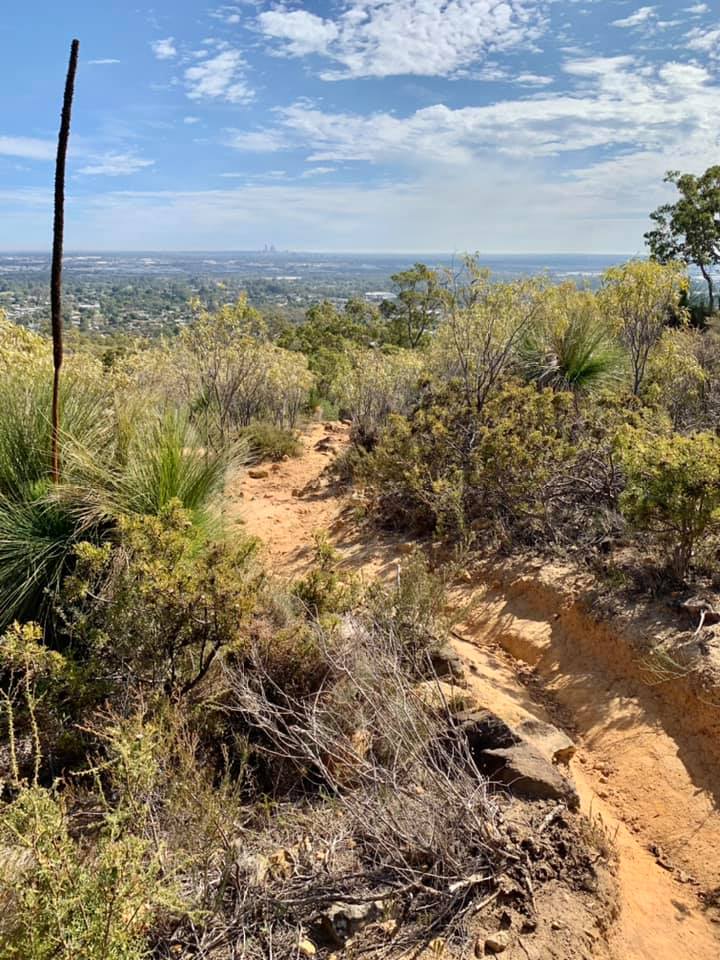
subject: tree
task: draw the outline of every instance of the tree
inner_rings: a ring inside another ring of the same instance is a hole
[[[600,298],[610,319],[614,320],[618,327],[618,331],[629,352],[633,378],[632,389],[634,395],[638,396],[642,388],[651,351],[660,339],[670,320],[682,314],[680,303],[687,286],[687,279],[683,266],[674,261],[664,265],[651,261],[631,261],[621,266],[610,269],[605,274]]]
[[[391,279],[398,291],[396,301],[383,301],[381,311],[388,321],[392,340],[396,345],[414,349],[422,344],[427,334],[438,322],[446,297],[437,272],[422,263],[416,263],[411,269],[394,274]]]
[[[669,171],[664,182],[676,184],[681,197],[673,204],[669,203],[661,206],[650,215],[656,225],[654,229],[645,234],[645,240],[650,248],[653,259],[664,264],[674,260],[697,266],[707,285],[710,314],[715,308],[715,294],[712,269],[720,264],[720,164],[709,168],[700,176]]]
[[[62,329],[62,268],[64,215],[65,169],[71,119],[72,104],[79,49],[79,41],[75,38],[72,43],[64,93],[56,161],[52,268],[51,273],[51,321],[53,345],[53,362],[54,370],[52,404],[52,478],[55,483],[60,482],[60,458],[59,445],[60,427],[59,394],[60,374],[63,358]]]

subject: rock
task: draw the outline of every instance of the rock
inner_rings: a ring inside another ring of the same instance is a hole
[[[253,479],[266,479],[269,475],[269,470],[262,468],[252,468],[248,470],[248,476]]]
[[[533,798],[556,799],[565,801],[574,810],[580,805],[578,795],[570,780],[560,773],[549,758],[531,741],[522,737],[518,731],[512,728],[489,710],[461,711],[455,716],[456,729],[466,738],[472,759],[479,770],[490,779],[503,784],[519,795]]]
[[[314,449],[319,452],[327,453],[335,451],[335,443],[334,438],[327,436],[320,440],[314,445]]]
[[[451,713],[457,713],[470,710],[476,710],[480,704],[471,692],[447,682],[439,680],[429,680],[420,683],[414,688],[415,692],[424,704],[432,710],[443,712],[447,710]]]
[[[378,901],[368,903],[354,904],[339,902],[333,904],[321,914],[316,924],[318,936],[322,938],[323,942],[338,946],[342,945],[366,926],[382,918],[383,904]]]
[[[272,473],[277,473],[279,472],[281,468],[279,464],[277,463],[273,463],[270,468],[270,469]]]
[[[298,943],[298,952],[302,955],[308,957],[312,957],[316,955],[317,949],[312,941],[305,938],[301,938]]]
[[[534,745],[528,742],[523,742],[509,747],[485,750],[483,754],[484,771],[490,778],[507,786],[516,794],[530,798],[563,800],[572,809],[579,808],[579,797],[573,785]]]
[[[456,680],[464,679],[465,673],[464,667],[461,659],[450,643],[446,643],[438,648],[431,650],[429,654],[431,666],[436,677],[441,679],[450,677]]]
[[[466,738],[473,760],[480,765],[484,751],[488,749],[510,747],[521,742],[519,737],[510,726],[488,709],[462,711],[457,714],[456,719],[457,728]]]
[[[504,952],[510,946],[511,940],[511,936],[509,932],[505,931],[500,931],[485,938],[484,943],[484,949],[486,954],[498,954]]]
[[[706,625],[715,624],[720,622],[720,614],[711,602],[705,598],[700,596],[696,596],[690,598],[679,604],[679,608],[695,620],[699,620],[704,615],[703,623]]]
[[[518,734],[524,739],[530,740],[534,744],[554,763],[568,764],[576,752],[576,746],[566,734],[553,725],[535,718],[528,718],[520,723],[516,728]]]

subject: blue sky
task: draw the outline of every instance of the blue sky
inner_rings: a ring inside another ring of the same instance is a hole
[[[2,104],[0,111],[0,249],[46,249],[49,243],[53,162],[61,94],[70,40],[81,40],[69,173],[66,246],[70,249],[179,250],[253,249],[271,241],[279,248],[353,251],[640,252],[648,212],[670,194],[661,182],[666,169],[701,170],[720,159],[720,6],[716,0],[642,4],[634,0],[340,0],[306,3],[253,0],[217,5],[191,0],[158,0],[152,8],[114,0],[32,0],[4,4],[0,17]]]

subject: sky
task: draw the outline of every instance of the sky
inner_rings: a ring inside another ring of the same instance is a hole
[[[720,1],[666,0],[646,6],[634,0],[327,0],[307,3],[248,0],[221,5],[195,0],[157,0],[153,6],[136,6],[132,0],[5,0],[0,15],[0,250],[46,250],[50,243],[52,180],[60,104],[71,38],[81,41],[68,170],[66,250],[245,250],[271,243],[281,250],[536,253],[641,253],[650,210],[673,195],[662,179],[668,169],[699,172],[720,160]]]

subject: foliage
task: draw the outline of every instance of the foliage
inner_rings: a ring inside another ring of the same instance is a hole
[[[61,798],[52,791],[37,787],[22,791],[17,799],[0,810],[0,833],[5,851],[0,890],[6,905],[0,918],[0,937],[3,942],[3,956],[11,960],[75,960],[140,960],[150,955],[145,934],[158,906],[163,904],[159,863],[148,857],[148,843],[118,827],[111,817],[91,847],[72,835],[67,811]]]
[[[284,428],[293,428],[314,382],[304,356],[280,348],[265,341],[260,316],[241,298],[235,305],[223,307],[213,315],[199,309],[193,323],[182,332],[174,360],[185,400],[204,431],[206,443],[221,448],[231,441],[235,431],[257,419],[267,419]]]
[[[355,350],[348,354],[349,365],[334,388],[341,404],[352,420],[352,435],[355,442],[367,449],[372,449],[384,423],[391,414],[408,412],[417,394],[417,386],[422,368],[422,360],[415,351],[390,349],[386,351],[375,349],[367,351]]]
[[[388,522],[397,522],[401,517],[406,523],[454,537],[484,532],[504,537],[513,532],[552,537],[559,487],[577,454],[573,440],[574,414],[570,394],[510,384],[488,398],[481,413],[467,404],[463,387],[436,388],[429,391],[410,419],[394,417],[373,454],[363,462],[362,476],[377,499],[376,506]]]
[[[611,269],[606,272],[600,301],[609,321],[617,324],[618,331],[628,350],[632,369],[632,391],[635,396],[640,395],[646,376],[648,361],[652,350],[671,320],[681,314],[680,302],[687,287],[687,278],[681,265],[677,263],[660,264],[652,261],[631,261],[625,265]]]
[[[297,432],[279,427],[272,423],[263,421],[258,421],[243,429],[240,433],[240,438],[247,443],[250,458],[255,462],[267,460],[278,461],[288,457],[297,457],[300,453],[302,448]]]
[[[231,545],[208,541],[176,500],[155,516],[128,517],[119,522],[119,546],[82,544],[77,547],[77,566],[64,588],[63,620],[73,646],[94,663],[95,670],[113,687],[142,683],[147,691],[157,690],[175,698],[190,691],[207,675],[220,651],[241,643],[243,626],[253,612],[263,577],[253,564],[257,542],[243,537]]]
[[[664,436],[635,429],[627,429],[619,438],[621,456],[628,482],[621,498],[621,506],[628,519],[639,529],[649,531],[657,536],[666,555],[670,572],[681,582],[687,576],[697,543],[720,528],[720,440],[712,434],[698,433],[687,436],[676,434]]]
[[[541,385],[580,394],[588,394],[618,382],[622,376],[624,359],[620,345],[606,320],[602,315],[595,295],[586,291],[579,291],[572,283],[547,291],[542,313],[524,334],[518,349],[520,367],[525,376]]]
[[[442,312],[446,299],[445,291],[441,285],[438,272],[421,263],[416,263],[412,268],[395,274],[391,278],[397,292],[395,301],[384,300],[380,310],[388,323],[388,341],[400,347],[414,349],[427,342],[429,333],[437,324]]]
[[[704,366],[706,347],[710,338],[693,329],[684,328],[677,329],[667,328],[649,357],[645,395],[647,402],[660,404],[669,413],[674,429],[697,428],[705,418],[705,402],[712,374]]]
[[[319,531],[314,534],[315,547],[314,566],[305,577],[297,581],[293,588],[293,594],[300,602],[309,617],[321,621],[331,615],[347,612],[356,594],[351,583],[343,581],[337,569],[339,557],[329,541],[325,532]]]
[[[524,280],[511,283],[492,283],[489,271],[483,271],[471,263],[471,277],[461,295],[450,298],[447,315],[438,328],[432,342],[429,364],[432,371],[440,381],[458,380],[461,384],[467,404],[479,413],[493,390],[507,375],[521,341],[538,315],[542,305],[545,285],[542,281]]]
[[[644,235],[654,259],[663,264],[675,261],[697,265],[707,285],[709,313],[713,313],[715,306],[715,295],[712,270],[720,264],[720,165],[710,166],[701,176],[671,171],[665,176],[665,182],[675,184],[680,195],[676,202],[662,205],[650,216],[656,225],[654,229]]]

